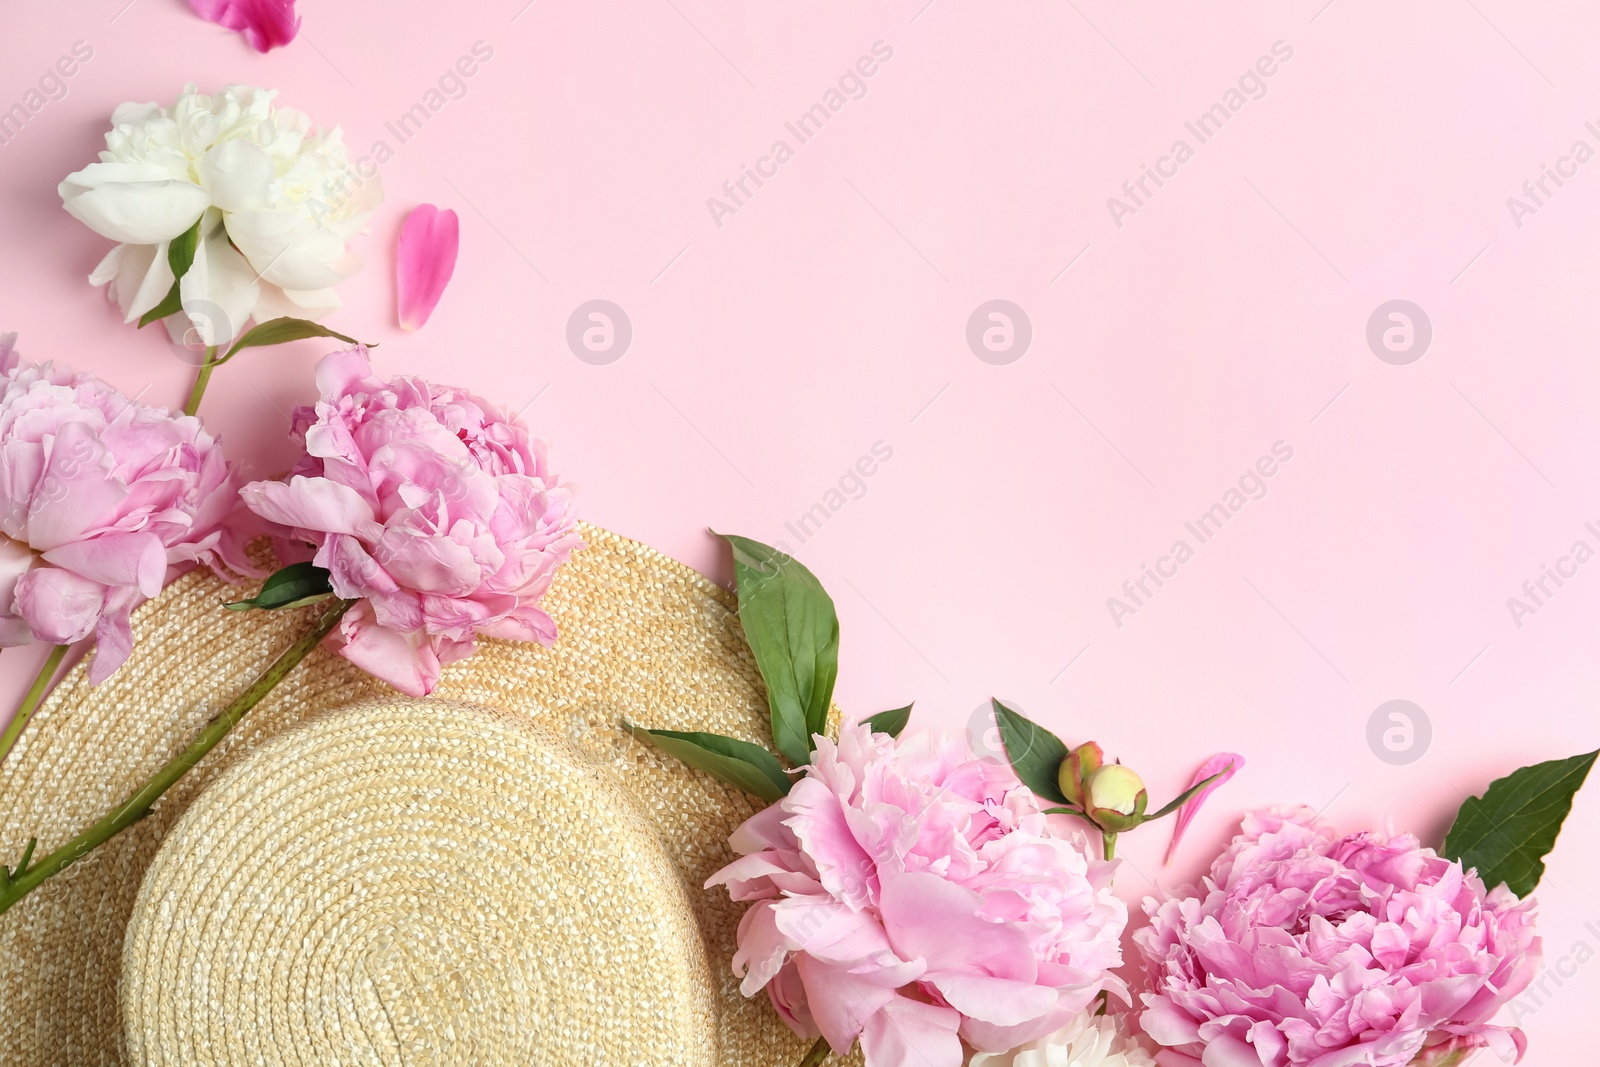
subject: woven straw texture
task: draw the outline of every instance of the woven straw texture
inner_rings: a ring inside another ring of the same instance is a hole
[[[741,907],[699,886],[731,857],[726,836],[756,808],[751,798],[626,737],[616,726],[621,718],[647,726],[713,731],[770,744],[760,680],[740,631],[733,596],[684,566],[615,534],[585,526],[586,549],[561,571],[545,602],[562,631],[555,648],[487,641],[476,658],[446,667],[436,698],[503,710],[561,735],[630,789],[683,880],[718,990],[717,1063],[773,1067],[798,1062],[807,1046],[781,1026],[764,998],[744,1002],[729,969]],[[30,834],[47,851],[87,825],[143,782],[311,621],[306,611],[224,615],[217,601],[239,597],[239,590],[196,571],[136,612],[134,654],[109,682],[89,688],[80,665],[56,688],[0,770],[0,845],[15,859]],[[130,1063],[117,1003],[123,941],[139,884],[163,838],[203,788],[246,753],[314,713],[367,699],[396,699],[392,690],[318,649],[140,822],[0,916],[0,1045],[7,1067],[120,1065]],[[459,1051],[461,1063],[499,1064]],[[635,1063],[662,1063],[642,1050]]]
[[[137,1064],[573,1064],[652,1062],[708,1067],[715,1064],[715,991],[684,887],[652,826],[619,782],[543,724],[444,701],[364,704],[314,716],[237,762],[199,797],[166,838],[143,882],[125,942],[122,996],[130,1059]]]

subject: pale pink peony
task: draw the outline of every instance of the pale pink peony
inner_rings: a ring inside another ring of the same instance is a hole
[[[374,379],[365,349],[356,348],[324,357],[315,374],[321,401],[296,410],[292,427],[307,449],[286,482],[253,482],[241,491],[247,506],[280,527],[291,546],[279,556],[309,555],[329,572],[337,596],[358,599],[329,640],[344,658],[410,695],[423,696],[435,689],[442,665],[473,655],[477,636],[554,643],[556,624],[538,605],[560,565],[582,544],[575,530],[571,491],[548,471],[543,443],[531,440],[525,425],[469,393],[412,378]]]
[[[964,1041],[979,1051],[1002,1052],[1053,1033],[1108,989],[1126,998],[1126,989],[1109,970],[1119,965],[1126,907],[1110,890],[1114,865],[1090,858],[1078,841],[1059,832],[1007,766],[974,757],[964,738],[919,735],[900,743],[863,725],[843,727],[838,744],[821,737],[811,765],[786,798],[746,821],[730,839],[740,858],[713,876],[706,885],[725,884],[733,900],[754,901],[740,923],[734,967],[747,997],[763,988],[788,1026],[843,1053],[859,1038],[870,1067],[960,1067]]]
[[[88,670],[92,683],[107,679],[127,658],[133,648],[129,613],[187,568],[199,563],[244,574],[255,574],[242,547],[236,479],[218,443],[195,419],[136,403],[90,375],[76,374],[56,365],[24,362],[13,349],[15,335],[0,336],[0,646],[17,646],[35,639],[65,645],[96,635],[98,648]]]
[[[1361,833],[1341,837],[1307,808],[1286,808],[1252,814],[1214,865],[1203,887],[1162,902],[1144,901],[1153,925],[1134,935],[1145,961],[1151,991],[1143,995],[1142,1029],[1166,1049],[1159,1058],[1163,1067],[1398,1067],[1413,1063],[1454,1062],[1455,1054],[1486,1047],[1507,1060],[1519,1059],[1525,1045],[1520,1031],[1489,1025],[1496,1012],[1533,979],[1540,954],[1531,901],[1521,902],[1503,885],[1488,893],[1477,875],[1421,846],[1414,836]]]

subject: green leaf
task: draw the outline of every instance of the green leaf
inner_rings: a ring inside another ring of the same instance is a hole
[[[867,718],[863,721],[873,731],[897,738],[907,725],[912,711],[912,705],[908,705],[902,708],[882,712]]]
[[[334,595],[328,571],[309,562],[303,562],[284,567],[269,577],[256,597],[225,604],[226,609],[238,611],[257,609],[272,610],[297,607],[327,599]]]
[[[691,766],[704,771],[770,803],[786,795],[792,783],[776,757],[760,745],[716,734],[647,729],[624,723],[626,727],[640,740],[653,745]]]
[[[1067,746],[1056,736],[1003,704],[996,699],[992,699],[997,727],[1008,758],[1019,779],[1039,797],[1062,804],[1070,803],[1059,788],[1059,769],[1068,752]]]
[[[1562,760],[1553,760],[1525,767],[1491,783],[1482,797],[1469,797],[1462,805],[1445,839],[1444,855],[1476,870],[1489,888],[1505,883],[1518,897],[1525,897],[1536,887],[1544,871],[1543,860],[1554,845],[1573,798],[1600,753],[1592,752]]]
[[[330,337],[352,344],[360,344],[355,339],[311,321],[294,318],[280,317],[257,324],[236,340],[223,357],[216,362],[220,365],[244,348],[275,345],[315,337]]]
[[[192,266],[198,246],[200,229],[204,216],[202,215],[190,228],[169,242],[168,253],[168,262],[174,277],[174,282],[160,303],[140,317],[138,324],[140,328],[176,313],[182,309],[180,281]]]
[[[794,766],[808,764],[815,734],[824,733],[837,671],[839,629],[834,604],[815,576],[801,564],[778,550],[746,538],[723,535],[733,550],[741,624],[767,688],[775,745]]]

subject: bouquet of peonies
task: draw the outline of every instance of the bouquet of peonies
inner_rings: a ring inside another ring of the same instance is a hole
[[[544,450],[518,418],[463,390],[437,387],[417,378],[377,379],[361,349],[332,354],[318,366],[319,403],[296,413],[293,431],[306,450],[288,482],[254,482],[240,489],[214,441],[193,418],[140,407],[94,379],[19,361],[7,337],[0,345],[0,488],[9,504],[0,526],[0,633],[9,644],[36,637],[65,644],[99,631],[90,677],[103,678],[126,658],[132,645],[127,612],[185,566],[203,562],[251,573],[240,535],[251,509],[270,523],[289,565],[268,578],[257,596],[226,606],[238,610],[322,606],[306,633],[142,788],[80,835],[36,861],[30,842],[15,869],[0,867],[0,911],[129,826],[206,754],[320,642],[404,692],[422,696],[435,686],[441,665],[473,655],[477,635],[552,644],[556,627],[538,605],[556,571],[580,545],[569,491],[549,472]],[[9,749],[40,699],[60,657],[52,657],[0,744]]]
[[[831,600],[813,574],[786,554],[743,537],[726,537],[734,552],[740,619],[768,691],[776,753],[739,738],[632,727],[636,736],[770,803],[729,839],[736,858],[707,882],[747,903],[732,964],[746,997],[764,990],[779,1019],[814,1044],[802,1067],[860,1044],[869,1067],[1455,1067],[1478,1048],[1519,1060],[1526,1042],[1518,1031],[1493,1025],[1495,1013],[1530,982],[1540,957],[1529,894],[1595,753],[1523,768],[1463,804],[1440,854],[1408,835],[1338,834],[1304,808],[1253,813],[1200,888],[1143,903],[1151,924],[1134,935],[1144,961],[1134,1009],[1128,981],[1117,974],[1127,913],[1112,889],[1117,835],[1175,813],[1174,847],[1204,800],[1243,766],[1243,757],[1227,752],[1205,759],[1186,790],[1153,812],[1141,777],[1090,741],[1072,745],[998,701],[992,703],[1005,761],[976,757],[965,739],[920,735],[901,741],[911,708],[885,712],[825,735],[837,663],[838,623]],[[1081,830],[1099,835],[1101,857],[1088,852]]]

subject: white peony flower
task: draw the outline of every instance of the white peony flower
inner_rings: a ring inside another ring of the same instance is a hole
[[[1125,1013],[1096,1016],[1083,1012],[1052,1034],[1006,1053],[977,1053],[971,1058],[969,1067],[1155,1067],[1155,1060],[1127,1031]]]
[[[276,91],[233,85],[214,95],[200,94],[191,83],[171,108],[131,103],[117,107],[99,161],[67,177],[58,188],[67,211],[101,235],[119,242],[89,277],[94,286],[106,285],[130,323],[158,306],[174,284],[168,245],[199,223],[199,238],[192,264],[177,285],[184,311],[167,319],[173,338],[217,346],[231,341],[251,318],[261,321],[284,316],[313,319],[341,306],[333,286],[358,271],[363,261],[345,248],[383,198],[377,173],[364,177],[351,166],[339,129],[319,132],[301,112],[271,106]]]

